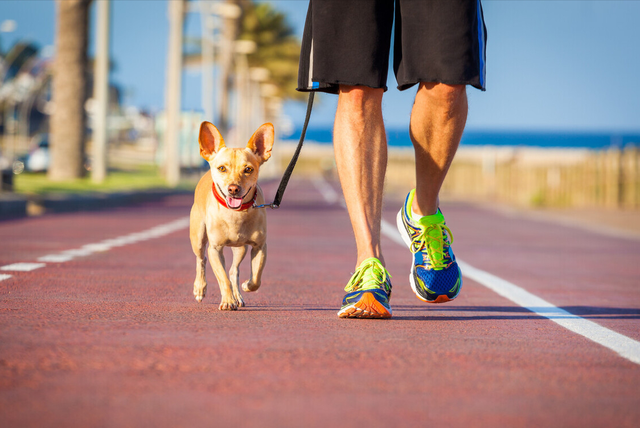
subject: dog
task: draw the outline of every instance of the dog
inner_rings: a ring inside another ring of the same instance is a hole
[[[259,289],[267,254],[266,209],[254,208],[255,205],[264,204],[264,196],[257,181],[260,166],[270,158],[274,140],[274,126],[270,123],[265,123],[256,130],[245,148],[227,148],[217,127],[206,121],[201,124],[199,135],[200,155],[210,164],[210,170],[200,178],[195,191],[194,200],[190,215],[190,241],[197,260],[193,293],[197,301],[201,302],[205,296],[207,287],[205,272],[207,258],[205,252],[208,243],[208,257],[219,286],[221,294],[220,310],[235,310],[246,305],[239,290],[239,266],[247,251],[247,246],[251,246],[251,276],[241,285],[244,291],[251,292]],[[233,259],[228,277],[225,270],[223,247],[232,247]]]

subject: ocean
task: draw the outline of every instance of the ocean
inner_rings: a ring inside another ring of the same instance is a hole
[[[620,148],[632,144],[640,147],[640,134],[614,133],[558,132],[505,131],[479,131],[469,130],[464,133],[460,145],[477,146],[489,145],[496,146],[514,146],[537,147],[604,149],[614,147]],[[307,131],[305,141],[326,144],[332,144],[332,127],[310,127]],[[411,147],[408,129],[387,129],[387,136],[389,145],[399,147]],[[296,129],[292,135],[285,138],[287,140],[299,140],[301,129]]]

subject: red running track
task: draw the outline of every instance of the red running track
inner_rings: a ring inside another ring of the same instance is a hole
[[[384,426],[635,427],[640,425],[640,366],[593,342],[527,310],[466,278],[460,297],[447,305],[425,305],[412,295],[408,282],[409,252],[385,236],[385,255],[394,287],[392,302],[394,317],[389,320],[348,320],[335,316],[356,258],[346,211],[338,204],[329,205],[309,181],[292,181],[279,211],[269,211],[269,250],[263,285],[257,293],[243,293],[248,306],[236,312],[218,312],[219,295],[214,277],[208,269],[209,294],[200,305],[191,295],[196,263],[185,230],[26,271],[0,271],[12,277],[0,281],[0,427],[129,427],[230,426],[247,427]],[[557,306],[631,338],[640,341],[640,242],[607,237],[568,227],[517,218],[463,204],[445,204],[443,209],[455,238],[455,254],[468,263],[514,283]],[[170,197],[161,202],[100,212],[65,214],[0,222],[0,268],[148,229],[189,215],[190,197]],[[387,195],[385,219],[393,224],[403,195]]]

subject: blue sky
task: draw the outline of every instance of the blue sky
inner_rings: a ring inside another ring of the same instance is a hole
[[[640,132],[640,33],[636,24],[640,16],[640,1],[545,1],[485,0],[483,4],[488,32],[487,65],[487,91],[483,93],[470,87],[470,109],[467,129],[516,130],[562,130],[628,132]],[[114,0],[113,4],[111,53],[117,67],[110,79],[125,88],[125,103],[156,110],[163,110],[168,22],[166,0]],[[54,43],[55,5],[53,0],[1,0],[0,5],[0,22],[10,18],[17,21],[17,29],[11,33],[0,33],[0,45],[4,51],[18,38],[28,38],[43,47]],[[399,93],[395,88],[395,78],[390,74],[388,85],[391,89],[385,94],[384,105],[385,120],[390,127],[407,127],[414,90]],[[306,0],[277,0],[270,3],[287,14],[297,33],[301,34],[307,4]],[[185,74],[183,109],[200,109],[200,74],[192,71]],[[315,126],[332,124],[336,96],[321,96],[314,111],[312,122]],[[303,120],[304,103],[286,103],[285,111],[297,124]],[[195,34],[199,31],[198,17],[190,17],[187,32]]]

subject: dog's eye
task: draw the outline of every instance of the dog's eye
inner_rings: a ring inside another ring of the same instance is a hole
[[[217,168],[220,172],[224,172],[223,173],[227,171],[226,167],[224,166],[220,166]]]
[[[251,167],[249,166],[245,168],[244,172],[247,174],[248,174],[252,173],[254,169]]]

